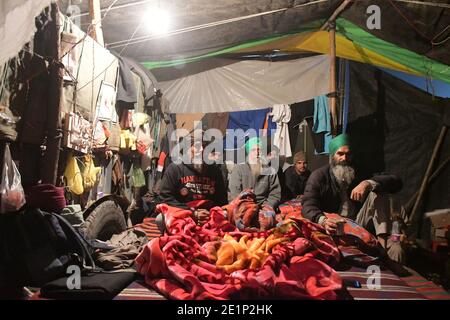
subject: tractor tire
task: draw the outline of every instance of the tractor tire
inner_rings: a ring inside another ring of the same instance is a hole
[[[109,200],[102,203],[95,208],[85,221],[84,234],[87,239],[97,239],[103,241],[110,240],[113,235],[121,233],[127,229],[127,224],[122,210],[113,200]]]

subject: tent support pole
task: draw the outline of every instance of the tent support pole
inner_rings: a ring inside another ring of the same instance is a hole
[[[344,0],[327,21],[320,29],[322,31],[328,29],[329,35],[330,59],[330,88],[328,96],[329,100],[329,105],[331,117],[331,134],[335,137],[338,133],[338,120],[336,104],[337,99],[336,84],[336,30],[335,21],[338,16],[351,4],[353,0]]]
[[[335,30],[336,32],[334,20],[328,25],[330,26],[329,33],[330,58],[330,70],[329,89],[330,87],[329,94],[329,105],[331,116],[331,132],[333,136],[337,136],[338,127],[338,123],[336,105],[336,63],[336,43],[335,41],[336,37]]]
[[[45,183],[56,185],[58,165],[62,135],[61,124],[61,119],[60,115],[61,111],[62,92],[63,82],[63,70],[58,62],[60,58],[59,10],[58,5],[54,3],[51,6],[51,35],[50,39],[51,43],[51,57],[56,61],[50,65],[50,80],[49,89],[48,112],[48,119],[46,124],[47,140],[46,149],[44,157],[42,172],[42,181]]]
[[[353,0],[346,0],[341,3],[341,4],[335,11],[332,15],[327,21],[321,28],[320,30],[323,31],[327,29],[329,25],[330,21],[334,23],[336,19],[347,7],[347,6],[351,4]]]
[[[422,181],[420,189],[410,216],[411,226],[414,237],[418,236],[419,231],[418,225],[421,217],[418,215],[419,209],[419,204],[420,204],[426,189],[428,181],[432,172],[433,167],[439,151],[441,147],[448,130],[448,126],[444,125],[441,130],[440,134],[437,140],[431,157],[424,177]]]
[[[89,0],[89,11],[92,27],[92,31],[88,34],[102,46],[104,47],[104,39],[102,30],[101,11],[100,0]]]

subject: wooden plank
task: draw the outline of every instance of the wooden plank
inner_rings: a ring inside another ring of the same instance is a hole
[[[45,183],[56,185],[58,167],[62,135],[61,124],[62,91],[63,81],[63,69],[59,63],[52,63],[50,67],[50,81],[48,115],[48,119],[46,125],[47,139],[46,150],[43,161],[42,178],[42,182]],[[55,61],[59,61],[60,53],[60,44],[61,40],[59,30],[59,7],[54,3],[51,7],[51,34],[50,38],[51,56]]]

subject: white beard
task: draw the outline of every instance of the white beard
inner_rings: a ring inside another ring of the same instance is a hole
[[[252,175],[256,177],[260,175],[262,170],[262,164],[260,159],[259,157],[256,161],[256,163],[250,164],[249,164],[251,171]]]
[[[355,178],[355,172],[354,168],[349,165],[333,164],[331,166],[332,172],[338,183],[340,187],[344,187],[347,188],[352,183]]]

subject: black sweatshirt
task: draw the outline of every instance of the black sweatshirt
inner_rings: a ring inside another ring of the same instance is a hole
[[[217,165],[204,165],[202,172],[200,173],[194,170],[192,166],[184,164],[177,164],[173,163],[168,166],[161,181],[160,194],[160,198],[162,202],[174,207],[190,209],[185,203],[196,200],[210,200],[216,205],[221,206],[227,204],[227,192],[225,188],[221,171]]]
[[[311,173],[308,169],[304,174],[298,175],[296,171],[294,166],[290,166],[284,173],[285,179],[285,187],[284,192],[283,199],[290,200],[295,198],[299,195],[303,195],[305,189],[306,183]]]
[[[302,200],[302,215],[306,218],[316,223],[318,222],[320,217],[324,215],[324,212],[333,213],[338,213],[341,205],[341,198],[338,185],[329,165],[313,171],[307,182],[303,199]],[[402,186],[402,180],[394,175],[386,173],[371,175],[358,175],[348,189],[348,194],[350,199],[350,193],[362,180],[371,180],[376,181],[377,185],[373,192],[378,193],[395,193],[401,190]],[[352,201],[357,213],[363,205],[362,202]]]

